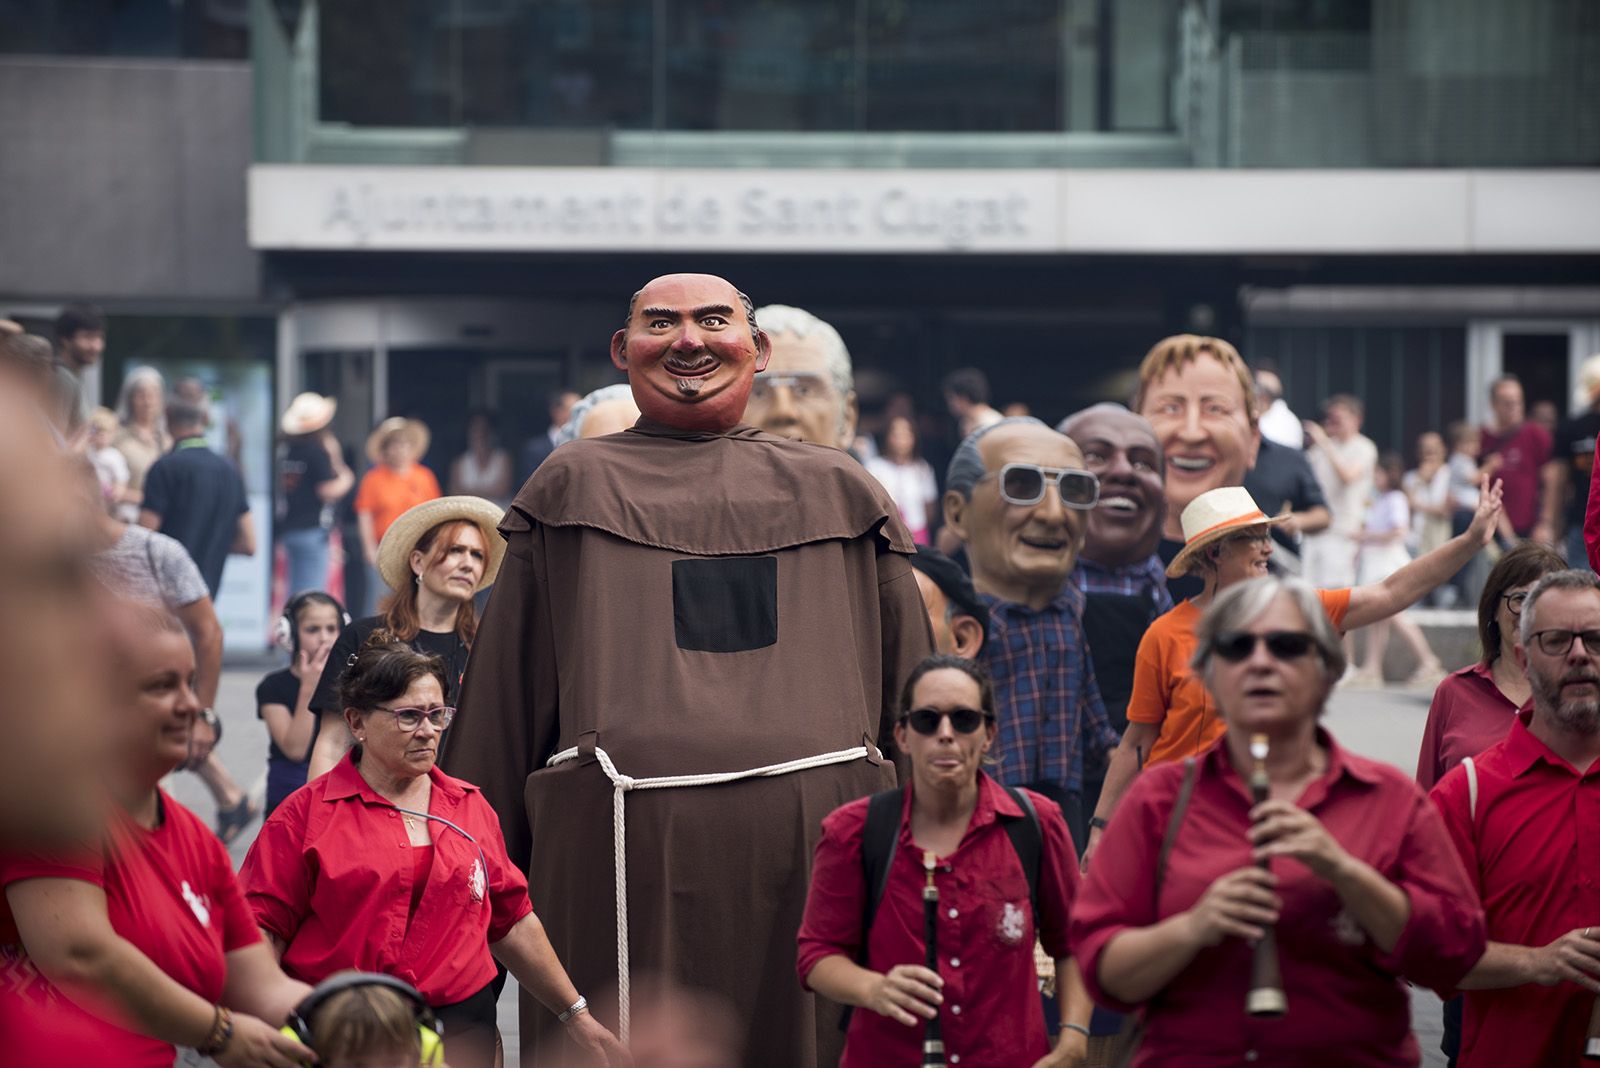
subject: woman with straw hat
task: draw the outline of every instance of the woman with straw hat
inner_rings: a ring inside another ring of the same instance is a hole
[[[431,438],[427,426],[419,420],[393,416],[381,422],[366,441],[365,452],[373,466],[362,476],[354,503],[364,560],[369,570],[367,612],[374,611],[382,586],[378,568],[378,549],[390,525],[410,507],[442,496],[435,474],[419,462],[426,455]]]
[[[1287,513],[1269,518],[1241,486],[1215,488],[1196,497],[1181,513],[1185,544],[1167,568],[1169,578],[1196,573],[1203,581],[1202,591],[1156,619],[1146,631],[1136,655],[1132,693],[1128,705],[1129,726],[1112,756],[1085,849],[1086,864],[1120,798],[1144,764],[1162,764],[1204,753],[1226,730],[1206,687],[1191,671],[1199,619],[1220,592],[1240,582],[1267,575],[1272,549],[1270,526],[1285,521]],[[1469,529],[1437,549],[1410,562],[1381,581],[1365,586],[1316,592],[1333,626],[1343,631],[1366,626],[1404,610],[1444,583],[1493,537],[1500,510],[1500,483],[1488,486],[1488,478]]]
[[[307,391],[295,397],[279,422],[284,439],[279,456],[279,475],[284,509],[277,524],[287,559],[288,596],[292,597],[306,591],[322,589],[327,584],[329,556],[329,507],[348,493],[355,480],[329,427],[338,407],[336,399]]]
[[[468,496],[451,496],[423,502],[408,509],[390,524],[376,553],[376,569],[391,592],[380,613],[347,624],[332,649],[309,707],[319,718],[318,734],[312,748],[308,776],[311,780],[331,769],[353,744],[336,694],[345,666],[371,641],[400,641],[422,653],[441,657],[447,668],[446,704],[454,704],[477,626],[473,597],[496,580],[506,544],[495,532],[503,511],[490,500]]]

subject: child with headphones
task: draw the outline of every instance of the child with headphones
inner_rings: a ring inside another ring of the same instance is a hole
[[[309,757],[318,729],[318,717],[309,706],[334,642],[350,618],[336,598],[320,591],[306,591],[289,600],[275,627],[275,643],[292,657],[291,664],[262,678],[256,690],[258,716],[266,724],[270,737],[265,818],[284,798],[306,783]]]
[[[432,1011],[418,991],[399,979],[376,973],[346,971],[332,975],[316,987],[293,1011],[281,1031],[315,1051],[321,1068],[440,1068],[444,1065],[441,1029]]]

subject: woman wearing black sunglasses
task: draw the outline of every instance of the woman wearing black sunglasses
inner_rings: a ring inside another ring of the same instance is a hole
[[[486,1068],[497,1061],[495,961],[499,961],[540,1001],[567,1024],[567,1033],[599,1066],[628,1063],[619,1042],[588,1013],[531,907],[524,875],[508,860],[497,816],[475,786],[441,773],[435,765],[439,741],[456,714],[446,703],[446,662],[401,643],[377,640],[363,649],[344,672],[337,693],[356,746],[330,771],[289,796],[264,824],[239,874],[248,901],[288,974],[314,984],[346,969],[392,974],[418,988],[445,1027],[450,1064]]]
[[[1084,1062],[1090,1005],[1069,961],[1065,938],[1068,911],[1078,885],[1076,858],[1061,810],[1039,794],[1001,787],[980,768],[997,734],[994,695],[988,672],[972,661],[942,654],[926,659],[912,671],[905,689],[894,737],[911,762],[911,783],[899,790],[846,804],[825,818],[799,938],[798,972],[808,988],[853,1008],[841,1068],[920,1065],[925,1022],[939,1018],[948,1064],[979,1068],[1062,1068]],[[1035,939],[1058,964],[1060,1017],[1067,1022],[1053,1050],[1046,1034],[1035,966]],[[925,852],[934,856],[938,903],[936,942],[941,966],[936,973],[925,967],[923,898]],[[1037,887],[1030,885],[1022,850],[1037,854]],[[868,872],[881,871],[881,883],[869,886]],[[890,821],[880,825],[872,811],[889,812]]]
[[[1345,667],[1344,649],[1316,591],[1302,582],[1267,577],[1236,585],[1219,596],[1201,620],[1192,668],[1212,693],[1226,729],[1222,737],[1196,759],[1151,769],[1138,778],[1108,827],[1073,915],[1072,948],[1095,1000],[1123,1012],[1144,1005],[1145,1035],[1133,1065],[1416,1066],[1421,1055],[1411,1029],[1406,980],[1447,991],[1477,962],[1485,946],[1484,915],[1439,817],[1413,781],[1392,767],[1345,752],[1318,723],[1327,698]],[[1255,941],[1275,929],[1287,1013],[1277,1019],[1246,1016]],[[1267,800],[1256,803],[1246,783],[1258,758],[1265,765]]]

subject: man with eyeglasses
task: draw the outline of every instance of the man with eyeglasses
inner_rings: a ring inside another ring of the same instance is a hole
[[[1184,510],[1181,521],[1186,543],[1168,566],[1168,575],[1199,574],[1203,592],[1186,600],[1153,622],[1140,642],[1127,714],[1128,726],[1112,758],[1090,826],[1084,862],[1088,866],[1103,831],[1122,796],[1145,765],[1169,763],[1202,753],[1224,733],[1225,726],[1208,691],[1190,669],[1200,618],[1220,592],[1240,582],[1267,575],[1273,544],[1269,531],[1288,515],[1267,516],[1244,488],[1231,485],[1200,494]],[[1471,524],[1464,533],[1378,582],[1364,586],[1316,591],[1329,618],[1342,632],[1366,626],[1409,608],[1446,580],[1492,537],[1500,514],[1500,486],[1485,486]]]
[[[803,309],[774,303],[757,309],[756,318],[771,341],[771,356],[765,371],[755,377],[746,411],[746,421],[768,433],[791,440],[816,443],[848,451],[853,443],[858,413],[851,360],[847,347],[834,327]]]
[[[1004,784],[1028,786],[1060,804],[1077,843],[1084,840],[1082,789],[1086,754],[1102,754],[1116,744],[1096,683],[1083,632],[1084,594],[1070,579],[1085,538],[1088,513],[1099,499],[1099,480],[1085,468],[1082,452],[1072,440],[1032,417],[1008,418],[970,433],[957,449],[949,468],[943,505],[947,527],[965,543],[976,590],[989,609],[989,640],[983,659],[994,679],[999,719],[996,777]]]
[[[1481,960],[1458,985],[1466,992],[1460,1068],[1509,1065],[1575,1065],[1594,1052],[1599,1037],[1588,1026],[1600,983],[1600,854],[1594,847],[1596,821],[1600,816],[1600,578],[1585,569],[1546,574],[1529,591],[1522,608],[1515,654],[1531,682],[1532,706],[1517,713],[1506,738],[1448,773],[1430,793],[1486,910],[1489,944]]]

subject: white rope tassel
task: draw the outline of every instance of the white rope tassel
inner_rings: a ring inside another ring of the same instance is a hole
[[[778,776],[848,762],[869,757],[869,750],[865,745],[743,771],[691,775],[665,776],[635,779],[620,773],[605,750],[596,747],[594,752],[600,766],[613,786],[614,869],[615,873],[619,1020],[619,1038],[625,1045],[629,1040],[631,1011],[629,937],[627,901],[625,798],[628,791],[715,785],[753,778]],[[546,766],[551,767],[577,759],[580,753],[579,747],[571,747],[549,758]]]

